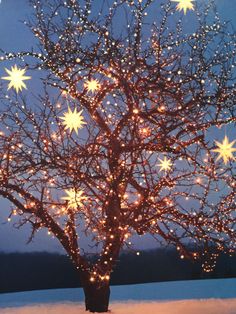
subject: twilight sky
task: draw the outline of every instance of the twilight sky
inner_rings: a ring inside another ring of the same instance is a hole
[[[0,48],[6,51],[15,51],[30,50],[31,46],[35,46],[35,41],[33,36],[27,28],[23,25],[21,21],[30,16],[30,9],[27,0],[2,0],[0,6]],[[60,245],[57,240],[49,237],[46,232],[40,231],[37,235],[33,243],[26,245],[28,237],[29,231],[27,227],[17,230],[12,227],[12,222],[7,224],[7,219],[9,212],[10,204],[4,200],[0,198],[0,251],[51,251],[63,252]],[[236,0],[214,0],[223,20],[231,20],[236,30],[236,21],[235,17],[236,9]],[[146,236],[135,241],[139,248],[148,248],[155,247],[155,242]],[[32,93],[37,92],[37,83],[32,81],[27,82],[28,92]],[[191,17],[193,13],[185,15],[181,14],[183,18],[183,23],[187,26],[192,24]],[[4,76],[4,67],[7,66],[17,64],[17,60],[8,63],[0,64],[0,76]],[[196,2],[205,2],[209,0],[196,0]],[[236,137],[233,133],[236,131],[231,131],[232,136]],[[94,0],[95,3],[102,0]],[[5,83],[3,87],[7,87]]]

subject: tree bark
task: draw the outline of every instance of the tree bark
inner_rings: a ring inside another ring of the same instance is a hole
[[[109,301],[110,295],[110,290],[109,283],[98,284],[89,282],[84,285],[83,288],[85,296],[85,301],[86,311],[93,312],[103,313],[104,312],[108,312]]]

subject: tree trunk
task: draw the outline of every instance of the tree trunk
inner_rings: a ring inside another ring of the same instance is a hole
[[[109,300],[110,294],[110,290],[109,283],[98,284],[88,282],[90,283],[85,284],[83,288],[84,290],[86,311],[102,313],[103,312],[108,312]]]

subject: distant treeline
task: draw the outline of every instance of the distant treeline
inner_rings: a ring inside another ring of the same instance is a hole
[[[158,250],[144,251],[138,256],[132,253],[123,253],[120,257],[119,262],[112,275],[112,284],[117,285],[176,280],[185,280],[211,278],[223,278],[236,277],[236,256],[230,257],[223,254],[219,257],[214,271],[210,273],[204,273],[201,267],[201,261],[195,262],[188,260],[181,260],[175,250],[167,249],[156,249]],[[31,290],[80,287],[80,283],[77,273],[68,257],[63,255],[46,253],[14,253],[8,254],[4,253],[0,253],[0,293]]]

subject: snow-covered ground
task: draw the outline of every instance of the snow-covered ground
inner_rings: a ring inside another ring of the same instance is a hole
[[[111,304],[110,303],[111,313],[118,314],[206,314],[236,314],[236,279],[219,279],[215,280],[207,280],[185,281],[142,284],[138,285],[116,286],[112,287]],[[61,289],[59,290],[47,290],[4,294],[0,294],[0,314],[85,314],[83,302],[83,293],[81,289]]]

